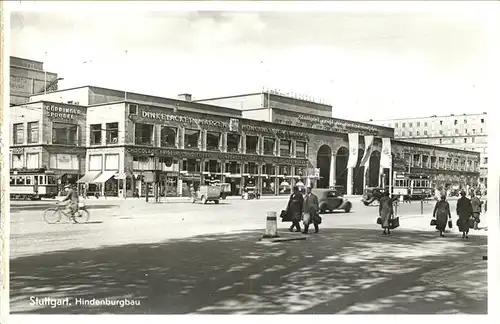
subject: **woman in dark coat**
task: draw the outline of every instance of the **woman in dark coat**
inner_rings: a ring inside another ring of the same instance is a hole
[[[393,215],[394,214],[393,205],[393,201],[390,197],[388,191],[386,191],[383,196],[379,201],[379,216],[381,217],[382,223],[381,221],[381,226],[384,230],[383,234],[385,235],[390,234],[390,219]]]
[[[462,232],[462,238],[468,238],[469,228],[469,220],[472,215],[472,207],[471,202],[466,196],[466,194],[463,190],[461,193],[461,198],[457,202],[457,215],[459,216],[458,223],[459,231]]]
[[[433,216],[436,220],[436,229],[440,231],[440,237],[444,237],[443,231],[444,232],[445,231],[447,224],[448,219],[451,219],[451,215],[449,203],[446,200],[446,195],[442,195],[441,200],[437,202],[434,209]]]
[[[292,195],[291,195],[287,206],[286,213],[287,219],[292,219],[292,225],[289,229],[290,232],[292,232],[295,226],[297,232],[301,232],[300,222],[302,218],[303,206],[304,199],[297,186],[294,186]]]

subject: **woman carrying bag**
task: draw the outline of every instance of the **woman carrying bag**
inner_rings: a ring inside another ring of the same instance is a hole
[[[451,219],[451,213],[449,204],[446,200],[446,196],[442,194],[441,199],[441,200],[436,203],[433,213],[434,220],[431,224],[435,223],[436,229],[440,231],[440,236],[444,238],[444,232],[448,223],[448,220]]]

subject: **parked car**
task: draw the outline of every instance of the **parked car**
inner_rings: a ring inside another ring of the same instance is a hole
[[[205,204],[209,201],[213,201],[216,203],[214,204],[219,204],[219,201],[221,197],[221,186],[204,185],[199,187],[198,191],[196,191],[194,197],[192,197],[192,203],[195,203],[196,201],[200,201],[204,204]]]
[[[379,201],[385,191],[385,189],[384,188],[376,187],[372,187],[370,188],[366,188],[363,195],[362,199],[361,199],[365,206],[369,206],[371,204],[375,201]]]
[[[320,213],[326,213],[326,211],[332,212],[336,210],[343,210],[348,213],[349,213],[352,207],[352,203],[342,196],[338,194],[336,190],[328,189],[312,189],[312,193],[316,195],[318,198]]]

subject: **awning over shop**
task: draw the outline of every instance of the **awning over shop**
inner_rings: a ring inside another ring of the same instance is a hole
[[[98,177],[92,181],[90,182],[93,183],[104,183],[112,177],[118,172],[115,171],[103,171]]]
[[[87,173],[81,178],[76,182],[78,183],[90,183],[99,176],[101,172],[99,171],[90,171]]]
[[[126,179],[127,175],[126,173],[119,173],[114,175],[115,179]]]

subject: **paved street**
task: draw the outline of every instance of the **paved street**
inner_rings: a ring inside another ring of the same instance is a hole
[[[91,214],[90,224],[76,225],[65,222],[53,225],[44,224],[42,212],[51,202],[14,203],[11,209],[11,312],[58,313],[179,313],[451,313],[486,313],[486,263],[481,257],[486,254],[487,230],[473,231],[468,241],[462,240],[454,229],[442,239],[429,225],[433,203],[424,204],[424,215],[420,215],[420,203],[402,204],[398,210],[402,224],[391,237],[384,237],[375,222],[379,208],[362,206],[358,198],[353,198],[353,211],[349,213],[324,214],[320,233],[307,235],[305,240],[271,244],[258,241],[264,231],[266,211],[280,211],[286,204],[286,197],[281,199],[263,199],[255,201],[227,200],[218,205],[192,204],[183,200],[173,200],[158,204],[141,201],[88,201]],[[32,296],[62,298],[127,298],[141,301],[140,306],[63,306],[55,307],[30,305]],[[289,223],[278,222],[281,235],[299,237],[303,234],[286,232]],[[451,201],[452,211],[456,203]]]

